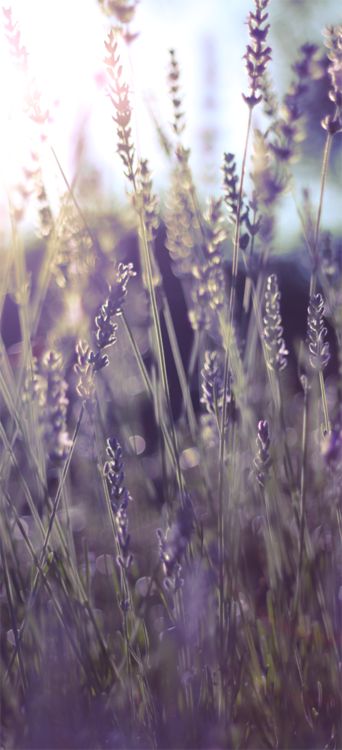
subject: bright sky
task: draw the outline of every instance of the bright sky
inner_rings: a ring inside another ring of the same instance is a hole
[[[169,47],[175,47],[181,65],[185,102],[189,124],[189,141],[200,139],[207,91],[202,87],[211,64],[215,69],[213,106],[220,111],[227,108],[227,118],[220,123],[221,136],[225,132],[226,148],[239,149],[241,123],[247,118],[240,91],[245,82],[245,75],[241,63],[245,45],[244,22],[249,8],[249,0],[234,0],[230,3],[229,20],[223,27],[219,20],[222,13],[222,0],[208,2],[168,0],[141,0],[133,28],[142,32],[130,50],[135,105],[138,110],[139,127],[136,134],[141,151],[153,160],[158,157],[155,147],[156,139],[150,120],[142,110],[143,95],[150,94],[156,102],[156,112],[168,126],[167,114],[170,110],[166,86],[166,75]],[[54,122],[51,128],[55,147],[68,163],[73,154],[70,150],[70,136],[75,135],[79,126],[87,120],[91,135],[91,149],[101,163],[108,163],[113,149],[113,126],[104,93],[96,83],[103,71],[104,41],[110,23],[99,11],[96,0],[25,0],[12,0],[14,15],[20,23],[22,38],[30,52],[30,66],[36,74],[38,83],[53,104]],[[12,82],[10,74],[7,87],[11,87]],[[205,61],[211,50],[211,60]],[[234,118],[229,112],[234,106]]]
[[[147,93],[153,100],[156,114],[167,128],[170,111],[166,82],[169,47],[175,47],[181,67],[187,122],[186,144],[192,146],[194,168],[197,179],[207,192],[220,185],[220,167],[223,150],[241,154],[247,112],[240,92],[246,88],[246,77],[241,58],[244,54],[247,37],[245,21],[252,0],[141,0],[132,29],[141,33],[130,49],[130,74],[134,91],[133,102],[136,113],[136,138],[141,155],[148,158],[157,182],[162,186],[167,183],[167,164],[159,149],[153,127],[143,102]],[[74,158],[77,139],[82,129],[86,136],[88,158],[102,171],[106,190],[122,196],[124,189],[116,151],[114,126],[111,119],[111,110],[102,84],[103,78],[104,39],[107,33],[109,21],[100,12],[95,0],[12,0],[13,16],[19,21],[23,40],[30,54],[30,66],[53,114],[49,130],[49,141],[54,147],[69,178],[73,180]],[[0,115],[0,161],[2,168],[1,180],[9,184],[17,179],[31,146],[31,137],[23,123],[18,107],[20,88],[18,77],[13,71],[4,39],[0,37],[0,65],[7,73],[0,78],[0,100],[2,104]],[[275,70],[275,76],[282,77],[282,63],[289,53],[289,39],[293,47],[311,37],[318,40],[321,27],[337,20],[337,0],[328,0],[318,5],[303,22],[302,29],[307,36],[301,37],[297,26],[291,28],[291,13],[283,10],[299,4],[294,0],[272,0],[272,22],[283,30],[277,52],[280,65]],[[46,170],[52,190],[61,191],[61,184],[46,144]],[[206,159],[203,155],[203,140],[210,137],[213,143]],[[5,202],[5,194],[3,189],[0,204]]]

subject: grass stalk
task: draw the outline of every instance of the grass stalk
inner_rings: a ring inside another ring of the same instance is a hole
[[[6,551],[4,550],[3,541],[0,539],[0,550],[3,569],[5,588],[12,626],[12,630],[15,640],[16,652],[18,659],[19,668],[24,694],[27,689],[27,683],[24,666],[24,660],[22,655],[21,646],[18,636],[19,630],[16,615],[15,605],[14,605],[10,580],[7,566]]]
[[[322,165],[321,169],[320,190],[319,203],[318,207],[312,248],[311,253],[314,265],[310,283],[310,297],[314,295],[316,291],[318,259],[318,246],[321,222],[325,189],[326,185],[329,163],[331,149],[333,137],[331,133],[328,132],[326,138],[323,154]]]
[[[224,628],[224,562],[225,553],[224,546],[224,512],[223,505],[224,483],[224,471],[225,438],[227,411],[227,393],[229,378],[230,360],[231,354],[230,352],[234,311],[239,257],[240,225],[241,212],[248,148],[252,122],[252,108],[249,107],[247,127],[241,171],[236,218],[233,247],[232,276],[229,304],[227,339],[225,343],[224,373],[223,380],[223,398],[219,446],[219,474],[218,497],[218,548],[219,570],[219,604],[220,662],[223,658]]]
[[[40,571],[45,565],[49,542],[63,490],[64,485],[71,461],[72,456],[77,438],[80,428],[84,410],[82,405],[76,426],[70,450],[62,471],[61,477],[53,504],[52,512],[49,519],[48,527],[45,533],[44,541],[39,562],[39,567],[36,571],[30,592],[28,598],[26,612],[18,634],[18,640],[20,644],[25,628],[32,610],[37,593],[40,580]],[[9,670],[17,653],[15,649],[9,668]]]
[[[320,389],[322,401],[324,420],[324,434],[327,435],[331,430],[331,426],[329,416],[327,400],[325,384],[322,369],[319,372],[319,379]]]

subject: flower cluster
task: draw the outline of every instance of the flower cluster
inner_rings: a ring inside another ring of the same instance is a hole
[[[327,27],[325,33],[325,44],[328,50],[327,54],[330,61],[328,70],[331,82],[331,87],[329,91],[329,97],[336,107],[334,113],[325,117],[322,122],[322,126],[332,135],[342,131],[342,25]]]
[[[224,387],[223,368],[222,363],[219,361],[217,351],[205,351],[204,364],[201,373],[202,382],[201,383],[201,391],[202,393],[200,401],[205,407],[207,412],[215,415],[218,421],[222,410],[224,394]],[[231,401],[231,373],[229,373],[228,385],[226,397],[227,404]]]
[[[38,207],[38,235],[43,238],[49,238],[51,234],[54,225],[52,213],[42,176],[40,169],[35,178],[35,191]]]
[[[222,243],[227,239],[227,232],[225,226],[224,227],[225,222],[222,211],[222,198],[217,199],[211,198],[209,201],[208,209],[205,216],[206,228],[206,236],[207,240],[206,245],[206,252],[210,265],[218,267],[222,265],[222,254],[220,250]]]
[[[174,175],[174,183],[169,203],[166,220],[167,228],[167,245],[178,276],[186,276],[191,282],[188,316],[194,330],[209,330],[212,324],[213,312],[222,308],[225,294],[223,262],[221,246],[227,236],[222,209],[222,199],[211,199],[205,216],[203,217],[199,207],[189,164],[189,150],[179,146],[176,151],[177,165]]]
[[[186,171],[177,166],[173,174],[172,187],[169,194],[166,209],[165,219],[167,232],[166,245],[171,257],[173,269],[176,276],[180,277],[191,276],[196,257],[196,252],[197,238],[199,227],[196,215],[189,191],[189,180]]]
[[[176,164],[172,176],[172,184],[166,208],[166,217],[165,217],[167,232],[166,245],[171,257],[175,274],[180,277],[186,276],[192,277],[194,265],[198,259],[197,254],[200,243],[200,225],[194,198],[195,192],[191,170],[189,164],[190,150],[179,145],[176,150]]]
[[[113,318],[122,315],[127,292],[127,286],[130,279],[136,275],[132,263],[118,263],[114,282],[109,288],[109,295],[95,318],[96,331],[95,336],[97,351],[93,351],[86,341],[79,341],[76,347],[77,360],[74,369],[78,377],[76,389],[80,397],[90,406],[94,398],[95,393],[94,374],[108,365],[109,361],[107,354],[103,354],[103,350],[116,342],[116,335],[117,325]]]
[[[337,330],[342,330],[342,286],[341,282],[342,272],[342,242],[333,242],[330,233],[323,233],[322,240],[322,246],[319,255],[321,270],[325,277],[329,288],[329,313]]]
[[[180,71],[178,62],[176,58],[175,52],[172,48],[170,51],[170,66],[168,74],[168,80],[169,90],[173,107],[173,121],[172,126],[176,136],[180,136],[184,130],[185,126],[184,117],[184,113],[182,107],[182,100],[180,94],[180,87],[179,83],[180,77]]]
[[[292,81],[282,103],[279,114],[271,127],[271,131],[274,136],[269,145],[278,163],[289,163],[295,161],[298,155],[298,144],[305,139],[306,134],[305,127],[305,120],[303,104],[303,98],[307,91],[312,80],[321,77],[323,72],[319,56],[319,48],[314,44],[307,43],[300,46],[299,57],[292,67],[295,77]]]
[[[252,162],[253,166],[251,175],[257,195],[259,205],[266,209],[271,208],[281,194],[286,189],[288,182],[288,177],[281,162],[275,155],[273,151],[273,146],[261,131],[256,128],[254,133]]]
[[[17,23],[13,20],[12,7],[2,8],[3,12],[5,32],[11,55],[14,62],[19,71],[26,77],[26,85],[27,89],[26,104],[25,108],[30,119],[38,125],[43,125],[49,120],[50,114],[48,108],[43,107],[41,93],[38,89],[35,81],[30,74],[28,62],[28,52],[21,39],[21,32]]]
[[[61,354],[53,350],[44,353],[39,370],[38,387],[38,402],[41,408],[41,421],[43,429],[44,439],[44,446],[49,459],[53,463],[57,464],[65,460],[69,452],[71,444],[68,433],[66,424],[67,410],[69,401],[66,395],[68,386],[63,376],[63,363]]]
[[[104,465],[104,472],[107,482],[112,509],[116,523],[117,536],[120,553],[118,558],[118,562],[123,569],[127,571],[132,563],[133,557],[129,550],[130,544],[130,535],[128,529],[128,517],[127,510],[129,502],[132,498],[124,483],[124,471],[123,454],[121,446],[116,438],[108,438],[107,441],[106,453],[108,458]]]
[[[282,370],[286,367],[288,353],[283,336],[283,330],[280,309],[280,293],[276,274],[271,274],[267,279],[265,295],[265,312],[263,320],[264,326],[263,336],[264,344],[267,356],[267,364],[270,369],[278,372]]]
[[[119,22],[125,25],[130,23],[133,19],[135,14],[136,8],[136,0],[98,0],[100,6],[106,14],[115,16]]]
[[[11,55],[18,69],[25,73],[28,71],[28,52],[21,39],[21,32],[17,24],[13,19],[12,9],[10,6],[7,8],[2,8],[4,19],[4,25],[6,37],[8,42]]]
[[[74,367],[75,372],[78,376],[78,380],[76,388],[78,394],[84,402],[89,404],[93,401],[95,393],[94,376],[94,371],[89,359],[91,350],[87,342],[80,340],[76,346],[77,361]]]
[[[224,153],[224,158],[222,170],[223,172],[223,182],[224,200],[227,206],[230,220],[235,223],[237,215],[239,196],[239,192],[238,187],[239,179],[237,174],[235,157],[233,153]]]
[[[271,48],[267,46],[266,41],[269,29],[269,24],[264,25],[268,17],[266,10],[269,0],[255,0],[255,10],[250,12],[248,18],[248,23],[250,42],[247,46],[247,51],[244,57],[248,74],[249,82],[249,93],[242,96],[251,109],[259,103],[262,99],[262,79],[265,73],[268,63],[271,58]]]
[[[143,214],[147,237],[147,240],[151,242],[155,237],[159,225],[158,210],[158,200],[152,189],[152,179],[147,160],[140,160],[138,165],[137,174],[137,186],[138,190],[136,200],[141,207]]]
[[[158,528],[157,533],[159,544],[159,556],[163,566],[164,576],[164,585],[166,589],[174,594],[181,588],[183,584],[181,560],[184,555],[187,546],[190,540],[193,529],[193,511],[191,501],[188,493],[185,498],[185,502],[183,507],[179,509],[175,520],[167,530],[165,534]]]
[[[321,451],[327,464],[329,465],[331,469],[337,469],[342,467],[342,413],[341,410],[339,414],[333,429],[325,435],[321,445]]]
[[[274,121],[276,118],[278,113],[279,103],[277,95],[274,88],[272,79],[267,70],[261,81],[261,85],[263,110],[266,116],[272,118]]]
[[[56,221],[56,236],[57,238],[56,249],[53,260],[53,275],[57,285],[63,289],[71,281],[85,276],[93,264],[92,241],[89,231],[84,225],[84,223],[76,210],[69,193],[66,193],[61,200],[59,212]]]
[[[309,358],[312,368],[317,371],[322,371],[328,364],[330,357],[329,344],[325,339],[327,330],[323,323],[324,301],[321,294],[317,293],[311,297],[308,308],[308,336]]]
[[[95,319],[96,331],[95,335],[98,352],[91,352],[90,356],[90,360],[94,367],[94,372],[108,365],[109,361],[107,355],[102,355],[102,351],[106,348],[116,343],[116,335],[117,325],[112,316],[109,296],[101,307],[99,312]]]
[[[117,127],[118,145],[117,149],[125,168],[124,173],[127,178],[134,184],[135,180],[135,169],[134,165],[135,151],[132,140],[131,119],[132,112],[129,97],[129,88],[127,83],[122,80],[122,68],[115,31],[111,29],[105,43],[107,54],[105,61],[109,78],[109,97],[114,108],[115,112],[113,119]]]
[[[199,328],[203,327],[209,329],[211,324],[212,312],[219,312],[224,307],[225,293],[225,282],[222,251],[222,244],[227,236],[222,213],[222,200],[212,198],[209,202],[208,209],[204,218],[205,241],[202,246],[204,258],[202,264],[196,263],[193,268],[193,275],[196,282],[192,291],[192,298],[195,304],[195,310],[201,310],[202,318],[198,316],[192,309],[189,314],[190,320],[194,326],[195,320]]]
[[[126,264],[122,262],[120,262],[117,267],[114,281],[109,288],[109,295],[106,304],[108,310],[108,314],[112,316],[120,316],[123,312],[123,307],[126,299],[128,282],[132,278],[136,276],[134,269],[133,263],[130,262]]]
[[[109,294],[95,318],[96,331],[95,334],[97,352],[91,351],[89,355],[89,361],[95,372],[102,369],[108,365],[109,361],[108,356],[102,353],[104,349],[112,345],[117,341],[116,337],[117,325],[113,318],[122,314],[123,308],[127,293],[127,286],[130,278],[136,275],[132,263],[125,264],[120,262],[117,268],[116,277],[113,285],[109,289]]]

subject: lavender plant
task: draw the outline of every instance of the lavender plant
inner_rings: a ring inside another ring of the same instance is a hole
[[[133,89],[124,49],[136,39],[131,24],[140,15],[133,0],[99,0],[99,8],[117,24],[107,35],[105,64],[120,161],[129,189],[129,211],[115,205],[104,213],[93,184],[84,201],[81,168],[70,185],[54,148],[50,151],[66,190],[57,208],[50,202],[39,147],[17,187],[21,203],[11,209],[11,247],[4,260],[0,284],[0,507],[1,725],[3,750],[26,747],[139,748],[323,748],[334,750],[341,746],[340,635],[341,561],[341,271],[339,238],[323,234],[325,189],[341,126],[341,26],[326,29],[326,53],[310,41],[300,48],[285,96],[275,90],[269,73],[271,5],[267,0],[256,0],[246,22],[249,39],[246,52],[248,124],[241,154],[224,153],[222,193],[205,201],[192,169],[193,145],[186,142],[186,106],[177,54],[170,50],[167,83],[173,112],[169,128],[157,120],[171,177],[165,200],[152,183],[151,161],[141,157],[133,133]],[[276,225],[294,162],[307,157],[298,147],[315,114],[307,95],[317,79],[327,82],[332,111],[323,110],[326,134],[317,212],[306,193],[302,209],[302,228],[311,266],[298,295],[299,260],[289,281],[271,253],[286,244]],[[29,52],[10,9],[4,10],[5,33],[16,68],[30,81]],[[21,223],[31,195],[37,198],[39,252],[31,252]],[[49,114],[30,86],[28,115],[40,127],[48,125]],[[12,347],[6,329],[8,307],[15,311],[19,338]],[[181,391],[181,409],[175,410],[177,389]]]

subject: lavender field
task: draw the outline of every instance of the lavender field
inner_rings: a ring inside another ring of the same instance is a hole
[[[335,0],[248,0],[244,23],[240,19],[244,2],[213,0],[211,16],[204,0],[156,3],[150,0],[84,0],[78,11],[60,5],[61,26],[49,43],[58,45],[60,58],[48,60],[49,37],[44,25],[57,6],[47,0],[39,26],[38,1],[2,6],[0,22],[1,112],[0,117],[0,492],[1,750],[342,750],[341,645],[342,607],[342,29],[340,8]],[[229,20],[227,49],[219,29]],[[44,41],[47,70],[36,52]]]

